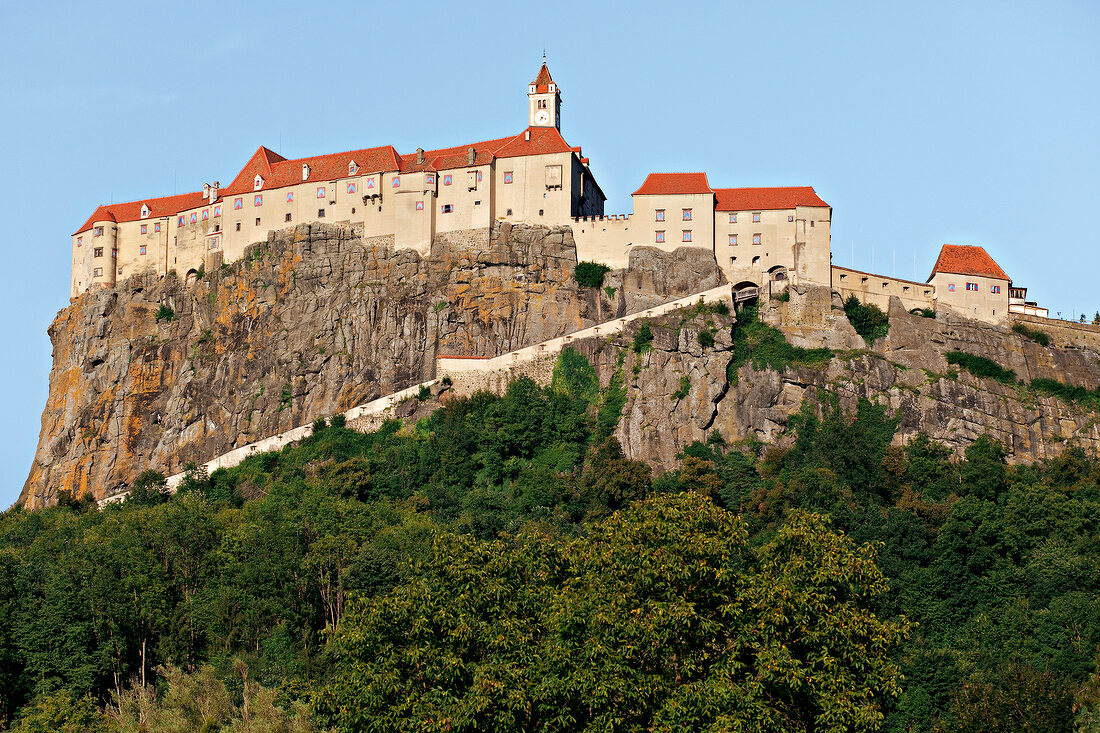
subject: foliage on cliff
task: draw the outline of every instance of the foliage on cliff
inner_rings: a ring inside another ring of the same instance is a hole
[[[209,730],[242,730],[246,696],[251,716],[266,699],[274,729],[307,730],[312,725],[386,729],[403,714],[429,716],[439,728],[582,727],[619,715],[606,729],[734,727],[742,715],[763,716],[776,729],[875,729],[894,731],[1067,729],[1096,719],[1100,602],[1100,461],[1077,450],[1034,467],[1006,467],[1001,445],[982,437],[955,463],[945,448],[921,436],[902,449],[890,445],[897,418],[865,401],[849,416],[832,404],[806,405],[783,445],[726,445],[718,434],[686,448],[676,471],[652,478],[646,464],[626,459],[605,427],[621,404],[622,382],[601,389],[585,359],[563,356],[550,388],[519,380],[503,395],[458,399],[409,429],[392,422],[371,435],[330,424],[300,444],[206,476],[196,470],[176,496],[164,496],[155,475],[146,475],[127,503],[100,510],[79,499],[39,511],[10,510],[0,517],[0,715],[23,729],[117,727],[126,710],[190,720],[212,700],[223,707]],[[902,614],[917,625],[901,644]],[[316,711],[313,723],[299,717],[304,702]],[[905,676],[894,699],[893,664]]]
[[[844,303],[845,313],[854,329],[870,347],[878,339],[884,337],[889,329],[888,315],[877,306],[871,303],[865,304],[861,303],[855,295],[850,295]]]

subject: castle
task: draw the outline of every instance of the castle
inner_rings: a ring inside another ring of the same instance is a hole
[[[847,295],[884,305],[896,294],[909,309],[947,307],[971,318],[1000,323],[1013,311],[1043,315],[982,248],[945,245],[927,283],[910,282],[832,266],[830,250],[831,207],[810,187],[764,188],[712,188],[705,173],[651,173],[633,194],[633,214],[606,216],[605,197],[579,147],[570,146],[560,134],[562,93],[544,63],[527,89],[528,127],[516,135],[452,147],[401,154],[391,145],[290,160],[261,146],[225,189],[216,182],[192,193],[99,206],[72,237],[71,297],[76,297],[89,288],[114,286],[120,279],[139,274],[184,273],[186,277],[241,258],[247,245],[266,239],[269,231],[311,222],[344,222],[361,229],[363,236],[427,254],[438,234],[485,229],[500,221],[572,228],[579,261],[598,261],[614,268],[627,268],[633,248],[644,246],[670,251],[684,246],[710,250],[737,294],[754,298],[761,288],[786,287],[787,283],[828,285]]]

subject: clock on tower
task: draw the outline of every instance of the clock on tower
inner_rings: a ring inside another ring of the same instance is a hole
[[[529,126],[540,127],[553,127],[560,130],[560,111],[561,99],[560,90],[553,80],[544,61],[536,78],[529,86]]]

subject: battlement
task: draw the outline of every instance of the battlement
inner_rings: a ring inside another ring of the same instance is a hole
[[[614,222],[629,222],[632,218],[634,214],[613,214],[609,215],[587,216],[572,217],[573,224],[581,223]]]

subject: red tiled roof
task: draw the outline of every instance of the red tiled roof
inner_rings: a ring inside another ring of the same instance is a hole
[[[816,193],[811,186],[798,187],[740,188],[724,188],[714,189],[717,198],[716,211],[735,211],[792,209],[798,206],[829,207]]]
[[[554,83],[547,66],[544,61],[536,77],[532,84],[536,85],[536,91],[542,93],[547,92],[549,84]]]
[[[631,195],[703,194],[714,192],[710,187],[705,173],[699,172],[697,173],[650,173],[640,188]]]
[[[569,146],[556,128],[552,127],[531,127],[513,138],[496,151],[496,156],[502,158],[559,153],[575,152],[579,154],[581,148],[573,148]],[[530,140],[525,139],[525,134],[530,132]]]
[[[219,191],[224,197],[252,191],[254,187],[254,178],[257,173],[264,179],[263,190],[298,184],[302,182],[302,165],[307,163],[310,167],[309,181],[324,181],[348,177],[348,163],[355,162],[360,174],[400,170],[400,159],[392,145],[289,160],[261,146],[227,187]]]
[[[107,221],[124,222],[141,220],[141,207],[146,204],[150,211],[149,219],[173,215],[184,210],[201,206],[205,199],[202,191],[157,198],[145,199],[123,203],[99,206],[84,224],[76,233],[77,234],[91,229],[95,221]]]
[[[440,149],[424,150],[424,164],[416,164],[416,153],[401,155],[401,172],[408,172],[427,170],[441,170],[468,166],[468,151],[471,146],[475,149],[475,157],[473,165],[477,166],[489,164],[498,149],[512,139],[512,136],[498,139],[477,142],[470,144]]]
[[[938,272],[994,278],[1009,281],[1011,280],[981,246],[955,245],[944,244],[930,275],[929,280]]]

